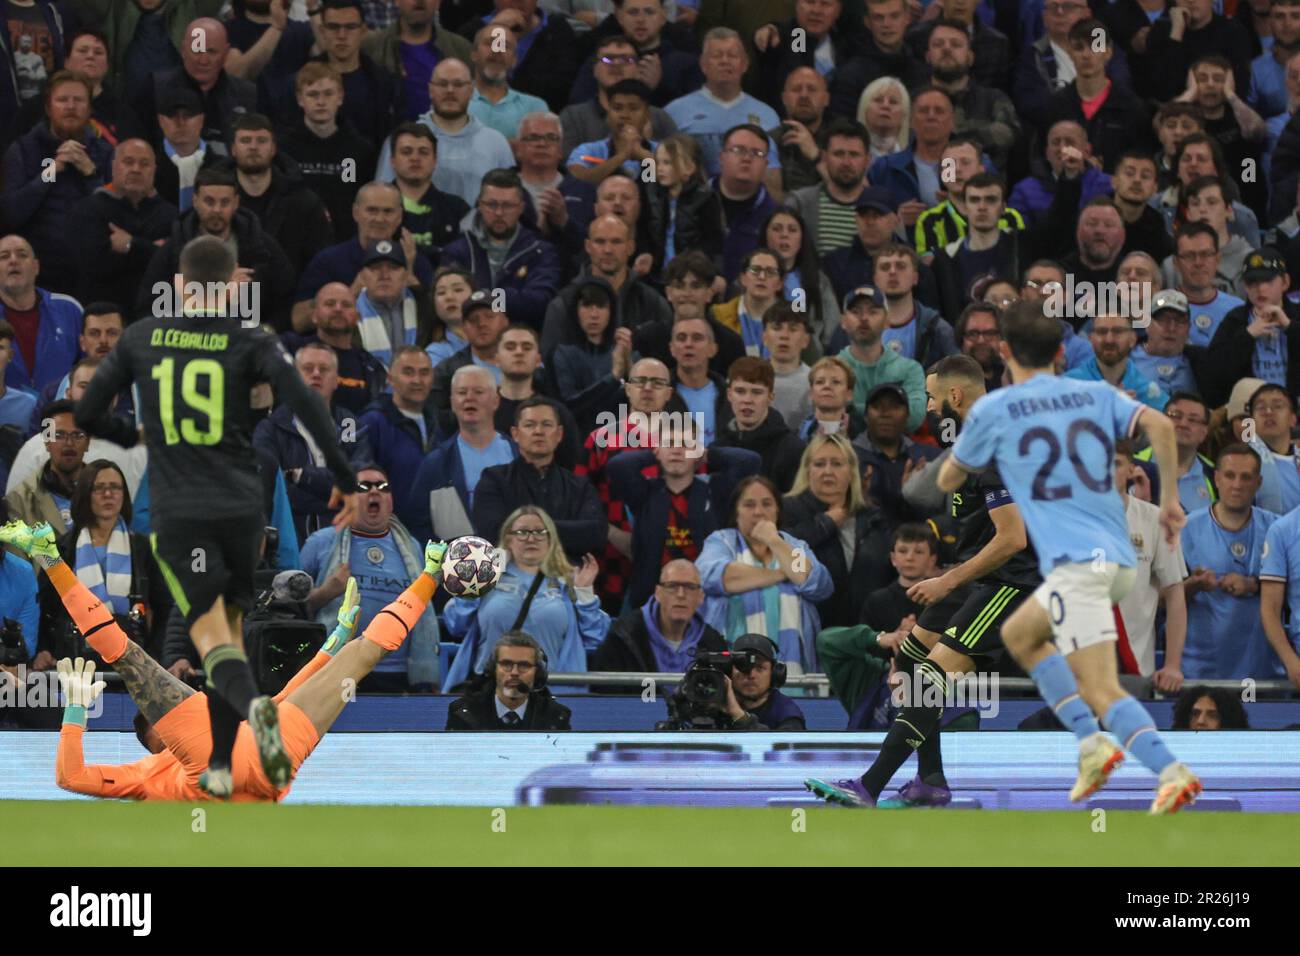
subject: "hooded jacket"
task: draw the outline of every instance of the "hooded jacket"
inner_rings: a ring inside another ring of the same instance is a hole
[[[781,492],[788,492],[798,472],[804,444],[788,426],[780,412],[771,407],[764,422],[750,432],[740,430],[734,416],[729,414],[725,424],[719,424],[712,447],[737,448],[745,449],[759,454],[762,461],[760,473],[774,481]]]
[[[594,653],[589,662],[592,671],[646,673],[659,671],[650,644],[650,634],[640,608],[634,608],[614,621],[611,625],[606,639]],[[697,652],[714,653],[728,650],[728,646],[724,637],[714,628],[705,623],[698,610],[690,626],[697,625],[703,629],[696,647]],[[621,686],[592,685],[592,693],[638,695],[641,690],[639,683]]]
[[[644,214],[648,219],[655,262],[661,266],[667,262],[666,245],[670,220],[673,225],[673,246],[675,256],[689,250],[703,251],[721,270],[726,236],[722,206],[718,194],[697,176],[684,186],[676,201],[675,221],[672,212],[672,199],[667,189],[657,184],[650,184],[645,193],[646,204]]]
[[[507,315],[514,321],[526,323],[538,329],[542,328],[548,305],[558,289],[561,269],[558,253],[554,246],[520,223],[500,271],[494,276],[485,247],[486,237],[479,214],[474,212],[471,225],[462,229],[461,236],[443,249],[442,265],[460,265],[472,274],[477,288],[504,291]]]
[[[566,332],[566,341],[557,346],[549,366],[554,377],[555,391],[560,401],[574,412],[581,434],[585,435],[595,427],[596,417],[600,411],[614,408],[622,399],[622,380],[612,372],[614,334],[620,323],[618,296],[607,281],[598,277],[588,276],[575,281],[575,290],[568,316],[570,325]],[[591,342],[582,330],[578,317],[578,300],[583,288],[594,287],[604,290],[611,303],[609,321],[598,345]]]
[[[640,356],[660,358],[671,364],[668,354],[669,333],[673,319],[672,310],[666,299],[634,272],[629,272],[615,297],[619,325],[633,329],[634,349]],[[576,306],[578,293],[584,283],[593,278],[587,268],[557,295],[547,306],[541,336],[541,350],[544,363],[550,363],[559,344],[580,344],[585,338],[576,323]]]
[[[238,247],[237,266],[252,269],[262,291],[261,310],[263,321],[273,323],[280,333],[289,331],[288,313],[294,290],[294,270],[278,242],[263,230],[258,218],[246,209],[238,208],[230,226]],[[170,236],[164,244],[156,249],[143,277],[135,302],[137,312],[141,315],[150,313],[156,285],[161,282],[170,286],[179,268],[180,253],[187,242],[200,234],[200,222],[197,212],[191,208],[174,223]]]

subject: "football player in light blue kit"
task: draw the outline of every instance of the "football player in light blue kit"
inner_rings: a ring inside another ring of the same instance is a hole
[[[1114,486],[1112,466],[1115,439],[1143,430],[1150,440],[1161,479],[1160,523],[1172,546],[1185,519],[1177,494],[1176,445],[1172,423],[1161,413],[1136,401],[1104,382],[1088,382],[1056,377],[1053,366],[1062,349],[1060,321],[1044,316],[1041,303],[1021,302],[1012,306],[1003,317],[1000,350],[1015,384],[986,395],[974,405],[937,481],[945,491],[955,490],[973,473],[995,464],[1018,507],[1040,560],[1043,583],[1002,626],[1003,643],[1030,676],[1062,722],[1080,741],[1079,777],[1070,795],[1076,802],[1098,790],[1123,758],[1123,751],[1102,733],[1094,713],[1128,751],[1159,776],[1152,814],[1173,813],[1201,793],[1200,780],[1167,749],[1145,708],[1119,686],[1114,643],[1117,638],[1112,607],[1133,585],[1136,560],[1121,499]]]

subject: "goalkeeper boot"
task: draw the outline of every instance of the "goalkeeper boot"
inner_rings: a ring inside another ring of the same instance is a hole
[[[52,561],[61,560],[57,547],[55,534],[49,523],[43,522],[31,527],[20,520],[14,520],[0,526],[0,544],[8,544],[20,550],[31,559],[46,558]]]
[[[258,749],[262,768],[269,782],[277,789],[282,789],[290,783],[292,769],[290,759],[284,748],[280,730],[277,705],[270,696],[261,696],[254,700],[249,711],[248,722]]]
[[[829,783],[817,778],[807,778],[804,784],[808,790],[830,803],[857,808],[874,808],[877,802],[866,789],[859,778],[845,779]]]
[[[1125,759],[1124,751],[1102,733],[1096,733],[1082,741],[1080,747],[1078,778],[1069,796],[1070,801],[1078,802],[1087,798],[1104,786],[1109,776]]]
[[[1203,788],[1199,780],[1185,764],[1177,762],[1165,768],[1160,774],[1155,798],[1150,809],[1151,815],[1167,815],[1175,813],[1182,807],[1193,803]]]
[[[210,765],[201,774],[198,781],[198,787],[215,799],[226,800],[230,798],[233,792],[233,783],[232,772],[229,767],[217,767]]]

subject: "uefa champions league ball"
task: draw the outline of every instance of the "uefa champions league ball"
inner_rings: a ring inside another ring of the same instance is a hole
[[[454,540],[450,543],[442,565],[443,586],[450,595],[457,597],[478,597],[488,592],[502,576],[506,563],[506,554],[481,537],[465,536]]]

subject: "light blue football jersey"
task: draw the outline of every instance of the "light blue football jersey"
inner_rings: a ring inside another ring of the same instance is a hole
[[[1122,501],[1112,482],[1115,439],[1131,435],[1145,407],[1108,384],[1039,374],[1026,382],[997,390],[978,400],[965,421],[951,455],[966,470],[979,471],[995,463],[1022,515],[1028,535],[1037,552],[1043,577],[1059,564],[1092,562],[1097,559],[1129,568],[1137,563]]]

